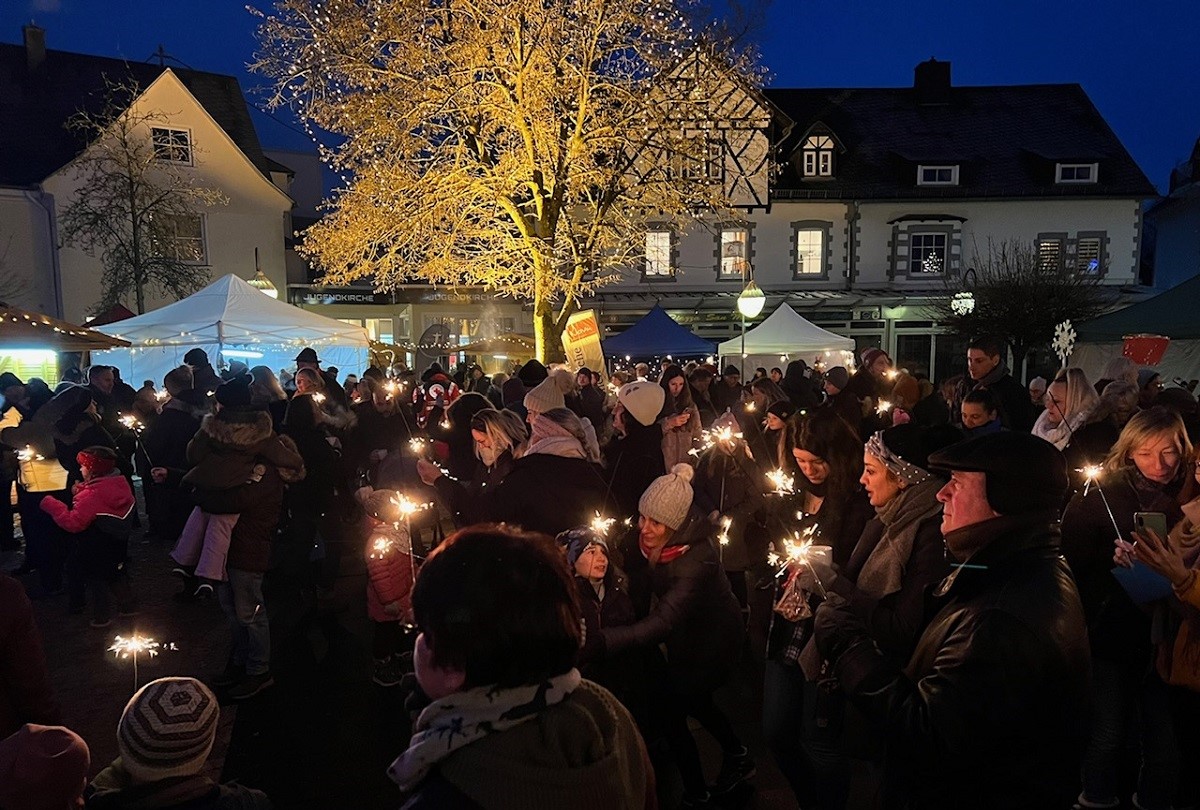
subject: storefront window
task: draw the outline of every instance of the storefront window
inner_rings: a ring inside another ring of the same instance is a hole
[[[896,354],[894,358],[895,367],[899,369],[907,369],[910,374],[929,376],[933,336],[927,333],[925,334],[898,334],[896,340]]]

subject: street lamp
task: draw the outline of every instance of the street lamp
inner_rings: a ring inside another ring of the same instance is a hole
[[[255,247],[255,264],[256,270],[255,275],[252,279],[248,281],[248,284],[266,295],[274,299],[278,299],[279,291],[258,266],[258,249]]]
[[[756,284],[753,279],[749,279],[737,300],[737,308],[741,316],[741,356],[739,364],[740,374],[744,379],[745,340],[746,326],[746,320],[755,318],[761,313],[765,305],[765,294]]]

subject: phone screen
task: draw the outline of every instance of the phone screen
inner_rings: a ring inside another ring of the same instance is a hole
[[[1166,517],[1164,513],[1154,512],[1137,512],[1134,516],[1134,521],[1135,527],[1139,530],[1147,529],[1156,533],[1160,538],[1164,538],[1167,533],[1167,528]]]

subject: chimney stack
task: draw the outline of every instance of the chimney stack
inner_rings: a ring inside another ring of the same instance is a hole
[[[940,62],[932,57],[931,59],[917,65],[914,72],[914,88],[918,104],[925,105],[944,105],[950,103],[951,81],[951,65],[950,61]]]
[[[24,43],[26,53],[27,67],[30,74],[36,73],[44,64],[46,55],[45,40],[45,30],[32,23],[23,27]]]

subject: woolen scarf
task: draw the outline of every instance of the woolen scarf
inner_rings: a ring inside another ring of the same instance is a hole
[[[923,522],[941,513],[942,505],[935,498],[942,485],[942,480],[931,478],[922,483],[904,488],[884,506],[877,509],[877,515],[885,528],[882,537],[864,564],[856,582],[856,589],[877,600],[901,589],[904,572],[911,555],[916,536]]]
[[[539,683],[509,688],[500,688],[494,685],[479,687],[450,695],[435,701],[425,708],[417,719],[408,749],[392,763],[387,772],[390,778],[405,792],[413,791],[437,764],[456,751],[487,736],[505,731],[534,718],[542,711],[563,701],[580,685],[581,676],[577,668]]]
[[[523,455],[545,454],[573,458],[586,458],[585,452],[577,437],[570,431],[552,420],[540,415],[534,419],[529,444]]]

